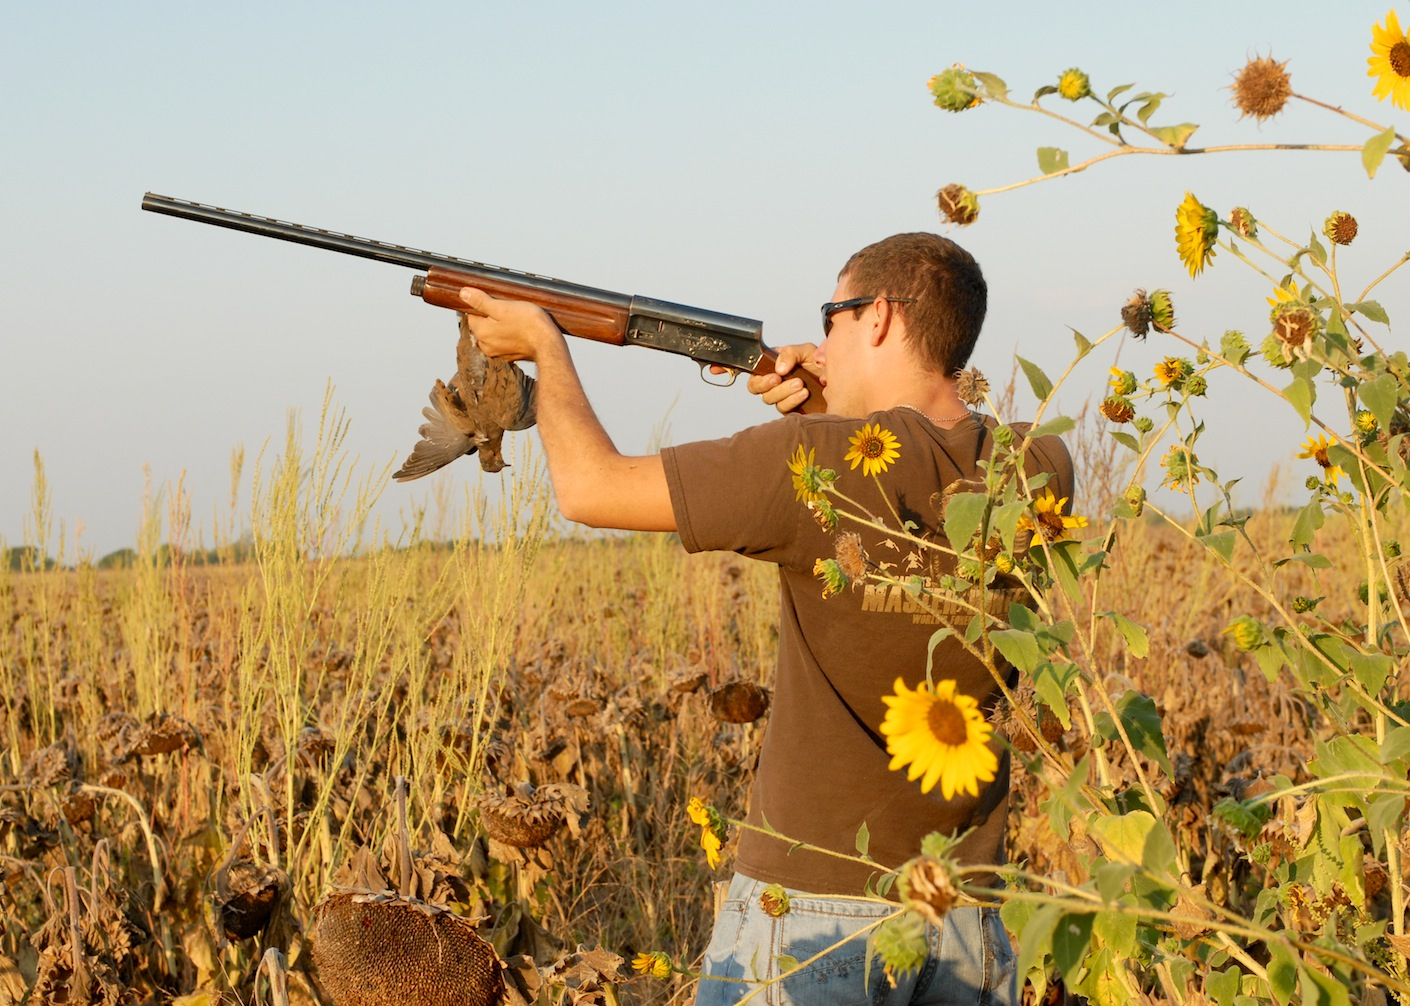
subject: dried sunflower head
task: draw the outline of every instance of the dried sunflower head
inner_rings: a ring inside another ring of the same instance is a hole
[[[977,196],[964,186],[957,184],[950,184],[941,189],[937,194],[937,204],[942,216],[949,222],[962,226],[966,226],[974,222],[978,215],[980,207]]]
[[[1292,95],[1289,76],[1285,70],[1286,62],[1278,62],[1268,56],[1251,60],[1238,73],[1231,88],[1234,94],[1234,102],[1244,117],[1253,117],[1261,122],[1279,113]]]

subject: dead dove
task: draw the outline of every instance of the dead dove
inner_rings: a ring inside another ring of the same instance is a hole
[[[513,363],[488,357],[480,350],[462,312],[457,350],[457,371],[447,384],[438,379],[430,394],[431,407],[422,410],[427,422],[419,428],[421,439],[392,478],[407,482],[433,472],[460,457],[478,451],[483,471],[493,473],[506,466],[500,450],[504,432],[528,429],[535,423],[535,381]]]

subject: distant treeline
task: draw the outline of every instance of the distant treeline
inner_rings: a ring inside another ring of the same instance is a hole
[[[191,565],[211,565],[246,562],[252,555],[252,546],[245,541],[224,548],[187,551],[182,554],[181,561]],[[5,561],[10,571],[51,570],[60,566],[49,556],[40,557],[34,546],[19,546],[6,549]],[[133,548],[121,548],[105,555],[92,564],[98,569],[124,569],[136,566],[140,554]],[[172,564],[172,550],[164,543],[155,550],[154,562],[163,567]],[[63,568],[73,569],[72,564]]]

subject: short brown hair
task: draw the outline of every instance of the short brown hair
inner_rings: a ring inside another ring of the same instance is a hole
[[[929,232],[895,234],[855,252],[838,275],[846,278],[851,295],[907,298],[914,302],[895,305],[905,322],[908,339],[926,365],[948,376],[965,366],[975,346],[987,309],[987,286],[978,264],[969,253],[949,239]]]

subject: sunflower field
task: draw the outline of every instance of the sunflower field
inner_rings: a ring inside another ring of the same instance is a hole
[[[239,499],[247,459],[234,452],[229,512],[207,548],[179,484],[149,498],[137,547],[109,563],[74,555],[54,524],[42,460],[36,456],[27,537],[0,568],[0,1002],[140,1004],[447,1002],[548,1006],[689,1002],[746,800],[770,699],[776,585],[768,570],[726,554],[685,555],[669,536],[588,536],[554,521],[543,462],[521,444],[504,498],[433,499],[403,531],[370,530],[369,511],[389,472],[362,473],[344,451],[348,423],[329,398],[309,451],[294,420],[280,449],[253,462],[250,500]],[[895,513],[872,513],[837,491],[837,467],[880,481],[907,460],[886,428],[866,423],[839,458],[798,451],[778,469],[834,541],[815,566],[819,591],[880,590],[927,617],[991,670],[1007,701],[990,716],[940,675],[884,697],[891,768],[948,797],[995,778],[998,745],[1013,757],[1007,864],[959,865],[939,834],[909,863],[875,865],[894,913],[866,937],[875,982],[917,961],[918,919],[937,920],[961,897],[998,902],[1016,947],[1025,1003],[1410,1003],[1406,800],[1410,795],[1410,556],[1410,358],[1393,344],[1385,298],[1410,254],[1354,280],[1339,261],[1362,227],[1350,213],[1324,210],[1306,242],[1242,205],[1221,214],[1189,190],[1174,206],[1173,260],[1192,277],[1245,266],[1269,331],[1210,340],[1183,333],[1171,291],[1139,288],[1110,311],[1121,322],[1100,337],[1075,336],[1072,365],[1056,376],[1021,358],[1006,390],[975,369],[958,375],[960,397],[1000,420],[985,480],[953,486],[939,502],[945,542],[916,539]],[[1035,178],[985,191],[948,183],[936,193],[939,215],[954,226],[979,225],[981,201],[1136,154],[1218,156],[1190,145],[1195,125],[1153,123],[1166,94],[1099,88],[1075,67],[1022,102],[996,74],[952,66],[928,84],[944,112],[982,115],[997,106],[1058,120],[1105,149],[1084,161],[1044,146]],[[1302,423],[1308,476],[1295,505],[1235,506],[1232,478],[1209,465],[1211,377],[1231,376]],[[1255,57],[1233,79],[1235,105],[1257,123],[1305,101],[1365,134],[1360,143],[1315,146],[1356,156],[1368,175],[1410,165],[1410,140],[1390,126],[1295,92],[1286,63]],[[1410,112],[1410,41],[1393,11],[1371,29],[1371,97]],[[1085,495],[1071,500],[1024,472],[1027,444],[1049,433],[1068,437]],[[1089,415],[1060,415],[1056,395],[1091,358],[1107,376]],[[1136,339],[1161,347],[1149,374],[1118,365],[1115,347]],[[857,528],[884,529],[896,555],[868,555]],[[908,572],[938,554],[949,572],[932,585]],[[1035,415],[1016,415],[1017,381],[1039,401]],[[787,893],[769,889],[765,909],[787,912]]]

